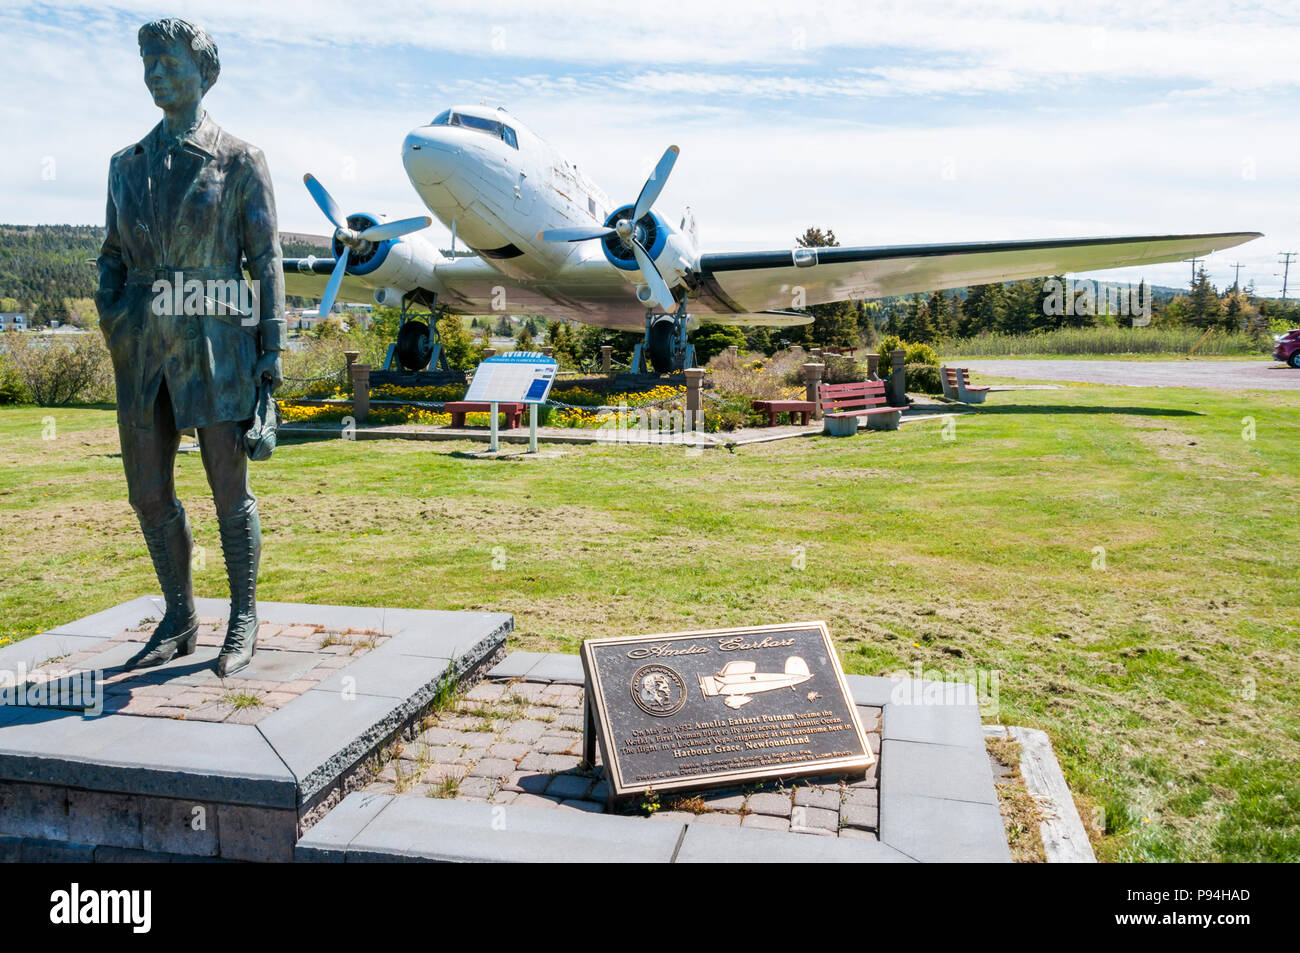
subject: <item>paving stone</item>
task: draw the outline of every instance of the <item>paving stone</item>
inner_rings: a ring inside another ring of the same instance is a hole
[[[166,798],[149,797],[140,799],[142,849],[173,854],[211,857],[219,855],[217,804]]]
[[[674,824],[648,824],[638,818],[585,813],[577,810],[542,809],[519,804],[526,795],[522,795],[506,809],[503,825],[496,805],[423,798],[397,798],[355,837],[348,849],[349,860],[383,860],[407,858],[453,861],[577,862],[581,861],[666,862],[671,859],[680,838],[680,829]]]
[[[543,766],[543,770],[559,773],[572,770],[580,766],[581,761],[580,757],[565,755],[553,754],[544,756]]]
[[[787,793],[757,793],[750,796],[746,804],[746,808],[755,814],[789,818],[791,811],[791,795]]]
[[[588,795],[589,798],[604,803],[608,799],[609,786],[608,782],[602,779],[597,781]]]
[[[879,803],[879,792],[873,788],[850,788],[845,791],[844,798],[845,804],[866,808],[877,808]]]
[[[702,794],[701,799],[712,811],[739,811],[744,807],[746,795],[737,793],[720,793],[716,794]]]
[[[507,805],[512,803],[520,796],[520,792],[509,790],[500,790],[490,798],[490,803],[495,804]]]
[[[439,785],[450,779],[460,780],[466,776],[467,770],[465,766],[456,764],[434,763],[424,768],[420,776],[420,782],[433,785]]]
[[[714,826],[702,823],[702,818],[687,827],[676,857],[676,863],[761,863],[784,862],[792,863],[909,862],[909,858],[899,851],[873,840],[851,840],[840,837],[819,837],[746,828],[739,830],[720,830]]]
[[[565,682],[581,686],[584,680],[581,658],[577,655],[550,654],[543,657],[528,673],[529,679],[548,680],[554,682]]]
[[[506,692],[505,685],[484,681],[473,687],[465,696],[465,700],[477,702],[495,702],[503,698]]]
[[[534,751],[519,760],[517,766],[520,771],[529,772],[536,772],[547,773],[548,769],[546,768],[547,756]]]
[[[457,744],[456,739],[460,733],[439,725],[427,728],[420,735],[421,740],[431,746],[441,746]]]
[[[516,762],[531,750],[528,745],[514,742],[498,742],[491,745],[488,749],[488,757],[503,759]]]
[[[695,816],[694,823],[708,825],[740,828],[742,819],[739,814],[729,813],[705,812]]]
[[[604,813],[606,806],[602,803],[593,801],[576,799],[569,799],[561,801],[560,808],[567,808],[588,813]]]
[[[516,766],[514,762],[506,759],[484,758],[474,765],[470,773],[470,777],[477,777],[497,779],[506,779],[512,776],[516,771]]]
[[[788,832],[790,828],[790,823],[788,818],[777,817],[760,814],[747,814],[742,819],[741,828],[755,828],[767,830],[784,831]]]
[[[68,790],[62,786],[0,781],[0,834],[54,841],[65,841],[69,839]]]
[[[534,746],[536,750],[544,754],[576,754],[581,746],[581,739],[571,735],[557,735],[552,734],[541,737]]]
[[[883,718],[883,736],[888,739],[910,741],[970,748],[984,753],[985,747],[981,717],[977,705],[890,705]]]
[[[838,811],[843,797],[839,788],[802,786],[794,788],[794,806],[799,806]]]
[[[838,836],[843,839],[854,839],[878,841],[877,835],[874,831],[863,829],[845,827],[838,830]]]
[[[885,797],[881,807],[879,832],[882,842],[921,862],[1011,862],[999,809],[995,805],[903,794]]]
[[[533,793],[520,793],[514,802],[512,806],[522,807],[543,808],[558,808],[560,802],[558,800],[544,797]]]
[[[487,672],[487,679],[506,679],[523,677],[545,657],[545,653],[525,652],[516,651],[508,654],[506,658]]]
[[[811,831],[833,833],[838,832],[840,825],[840,812],[835,810],[804,806],[794,808],[791,818],[791,830],[796,831],[806,830]]]
[[[890,766],[881,779],[881,793],[884,800],[901,795],[935,797],[996,805],[997,799],[990,763],[982,744],[978,750],[963,747],[890,740],[885,742],[882,760]]]
[[[457,790],[457,796],[462,797],[488,799],[496,793],[500,786],[500,779],[481,776],[470,776],[462,779]]]
[[[650,819],[658,821],[669,821],[680,824],[685,824],[693,822],[697,818],[695,814],[686,811],[660,810],[649,815]]]
[[[509,777],[503,786],[504,789],[514,791],[533,794],[542,794],[552,781],[554,776],[547,774],[516,772]]]
[[[548,732],[548,726],[536,722],[520,720],[513,722],[503,730],[502,736],[505,740],[526,745],[531,745]]]
[[[563,799],[583,799],[593,787],[593,779],[573,774],[556,774],[546,789],[546,795]]]
[[[878,829],[879,823],[879,814],[875,806],[865,806],[850,804],[844,804],[839,811],[839,818],[842,826],[874,830]]]
[[[217,825],[220,857],[227,859],[254,862],[288,862],[293,860],[295,842],[297,838],[297,811],[293,810],[223,804],[217,806]]]

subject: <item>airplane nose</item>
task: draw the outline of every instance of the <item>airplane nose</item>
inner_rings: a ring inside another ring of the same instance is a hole
[[[430,186],[441,184],[456,172],[463,152],[457,144],[446,140],[439,130],[429,127],[420,127],[407,134],[402,147],[402,159],[409,178],[416,184]]]

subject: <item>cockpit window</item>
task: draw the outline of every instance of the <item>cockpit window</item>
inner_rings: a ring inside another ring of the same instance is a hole
[[[435,118],[430,125],[437,126],[458,126],[486,133],[502,140],[513,148],[518,149],[517,137],[514,130],[499,121],[461,114],[446,110]]]

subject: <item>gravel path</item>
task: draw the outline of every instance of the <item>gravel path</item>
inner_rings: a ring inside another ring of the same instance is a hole
[[[1218,390],[1300,390],[1300,369],[1293,369],[1271,361],[1202,361],[1182,360],[1156,361],[1033,359],[964,360],[960,363],[978,374],[1024,379],[1065,381],[1134,386],[1191,387]]]

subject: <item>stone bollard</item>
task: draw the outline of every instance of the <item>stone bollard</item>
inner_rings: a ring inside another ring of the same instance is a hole
[[[368,417],[370,397],[370,364],[353,363],[351,367],[353,399],[353,419],[358,423],[364,422]]]
[[[542,355],[549,358],[553,356],[554,348],[550,346],[540,347],[539,350]]]
[[[612,370],[612,346],[606,345],[600,347],[600,372],[603,374],[609,374]]]
[[[810,357],[813,361],[820,362],[824,361],[823,354],[823,349],[814,347],[809,349],[809,353]]]
[[[790,348],[790,353],[801,360],[804,355],[804,349],[799,345],[792,345]]]
[[[814,404],[812,419],[816,420],[822,418],[818,391],[824,367],[822,363],[803,363],[802,368],[806,384],[806,399]]]
[[[345,359],[345,380],[351,380],[351,368],[357,361],[359,357],[359,351],[351,350],[343,351]]]
[[[907,407],[905,372],[905,350],[893,350],[890,354],[892,369],[889,376],[886,388],[886,395],[889,406],[900,407]]]
[[[483,359],[487,360],[485,359],[495,356],[497,353],[497,349],[492,347],[484,348],[483,355]]]
[[[686,383],[686,411],[688,421],[694,421],[697,415],[702,409],[702,382],[705,372],[703,368],[686,368],[684,372]]]
[[[735,359],[738,358],[738,346],[734,345],[726,347],[726,349],[731,358]]]
[[[868,370],[868,374],[871,379],[875,380],[879,380],[879,367],[880,355],[876,353],[871,353],[867,355]]]

